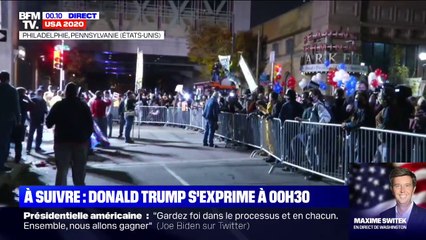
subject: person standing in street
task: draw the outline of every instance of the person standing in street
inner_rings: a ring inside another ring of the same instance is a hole
[[[114,100],[112,97],[111,91],[109,89],[108,91],[104,91],[104,94],[105,98],[110,100],[111,102],[111,103],[106,109],[106,114],[108,133],[108,138],[111,138],[112,136],[113,123],[113,119],[112,108],[113,108],[112,104]]]
[[[21,118],[19,102],[18,94],[15,88],[9,84],[10,80],[10,73],[3,71],[0,74],[0,173],[12,170],[4,165],[7,161],[9,153],[11,136],[13,128],[20,123],[20,118]]]
[[[90,137],[93,131],[93,121],[90,109],[86,103],[80,100],[77,96],[78,88],[76,84],[71,82],[67,84],[65,91],[65,98],[54,105],[47,116],[46,125],[49,129],[55,126],[54,133],[54,150],[57,169],[55,185],[59,186],[63,185],[67,185],[67,175],[70,165],[72,169],[72,176],[74,185],[79,186],[85,185],[86,166],[87,162]]]
[[[218,119],[220,111],[218,100],[219,93],[216,90],[212,95],[212,96],[207,102],[203,113],[203,117],[207,120],[206,123],[204,136],[203,143],[204,146],[217,147],[217,145],[214,145],[214,135],[216,130],[218,126]]]
[[[125,104],[127,97],[127,91],[126,93],[122,95],[119,99],[120,101],[118,109],[118,113],[120,117],[119,126],[119,134],[118,138],[121,139],[123,136],[123,132],[125,124],[125,119],[124,115],[125,109]]]
[[[112,103],[110,97],[109,99],[109,94],[104,99],[104,94],[100,91],[96,91],[95,96],[96,94],[96,97],[92,104],[90,105],[93,118],[96,123],[99,127],[102,133],[106,138],[107,136],[107,128],[108,126],[106,114],[106,110],[111,104]]]
[[[26,89],[22,87],[18,87],[17,90],[19,96],[19,100],[21,113],[21,119],[20,124],[16,125],[12,132],[12,143],[14,143],[15,147],[15,155],[14,159],[15,163],[19,163],[22,159],[22,143],[25,139],[26,127],[25,123],[28,118],[28,112],[30,109],[32,104],[33,104],[31,100],[26,94]]]
[[[35,147],[35,151],[39,153],[45,152],[41,148],[43,133],[43,129],[44,125],[45,117],[48,111],[46,102],[43,98],[43,91],[40,89],[36,91],[36,96],[30,100],[34,103],[32,103],[32,107],[30,109],[30,125],[29,132],[26,149],[27,154],[30,154],[32,147],[33,140],[35,131],[37,135],[35,141],[36,146]]]
[[[134,123],[135,117],[135,113],[136,103],[137,101],[135,96],[133,92],[128,90],[127,94],[127,98],[124,105],[125,109],[124,115],[125,117],[125,142],[128,143],[134,143],[134,142],[130,136],[131,131]]]

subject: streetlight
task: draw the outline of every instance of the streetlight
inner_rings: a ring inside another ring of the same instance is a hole
[[[422,61],[426,61],[426,52],[421,52],[419,55],[419,59]]]
[[[20,46],[19,45],[18,49],[16,49],[14,50],[14,54],[15,60],[18,58],[24,61],[25,60],[26,52],[24,47]]]

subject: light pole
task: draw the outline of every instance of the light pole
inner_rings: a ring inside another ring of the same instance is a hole
[[[60,48],[62,59],[62,64],[60,70],[60,90],[63,91],[65,78],[65,73],[63,67],[63,61],[64,45],[64,40],[61,40],[61,50]]]
[[[423,52],[419,53],[419,57],[418,55],[420,62],[421,60],[422,68],[422,79],[426,78],[425,73],[425,69],[426,65],[425,60],[426,62],[426,52]]]
[[[14,77],[12,81],[15,86],[19,85],[18,84],[18,59],[25,61],[26,52],[24,47],[20,46],[18,46],[18,49],[14,49],[13,52],[14,56],[13,61],[13,75]]]

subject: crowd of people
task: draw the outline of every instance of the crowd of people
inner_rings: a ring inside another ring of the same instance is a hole
[[[218,147],[213,142],[211,134],[218,128],[218,116],[214,113],[214,122],[210,122],[209,111],[216,111],[216,105],[212,108],[209,103],[213,97],[217,100],[219,112],[238,113],[251,115],[256,114],[268,119],[277,118],[283,123],[287,120],[307,121],[311,122],[340,124],[343,131],[350,137],[351,133],[360,127],[366,127],[405,132],[426,134],[426,102],[424,98],[412,96],[411,89],[403,86],[397,86],[387,83],[376,89],[372,89],[366,81],[360,80],[356,86],[356,92],[350,96],[345,96],[345,91],[339,87],[335,89],[333,95],[324,96],[322,91],[314,86],[299,92],[290,89],[283,93],[278,93],[260,86],[253,92],[247,90],[240,94],[236,91],[207,91],[192,95],[177,93],[175,95],[142,89],[137,94],[127,93],[114,100],[119,102],[118,112],[120,117],[120,127],[119,138],[125,129],[125,141],[130,144],[134,141],[129,137],[134,121],[141,121],[140,106],[155,106],[174,107],[184,111],[191,109],[202,109],[207,123],[203,145]],[[359,138],[352,137],[353,145],[351,150],[356,161],[386,161],[386,155],[392,154],[392,145],[385,148],[387,152],[364,152],[363,158],[369,159],[360,159],[360,152],[363,147]],[[318,146],[313,146],[312,142],[317,139],[306,139],[304,144],[306,149],[306,155],[312,155]],[[106,129],[105,125],[111,126],[111,114],[107,114],[106,119],[101,122],[95,118],[101,129]],[[289,158],[295,157],[289,145],[287,150]],[[124,102],[130,96],[132,104],[125,107]],[[273,162],[274,158],[270,157],[266,161]],[[111,129],[107,135],[111,138]],[[107,136],[106,131],[101,131]],[[378,139],[383,142],[386,140]],[[305,136],[310,138],[314,136]]]
[[[14,88],[10,83],[10,74],[6,72],[0,72],[0,172],[6,172],[12,169],[5,165],[10,155],[10,145],[14,144],[14,163],[21,163],[25,160],[22,158],[23,144],[26,140],[26,153],[30,156],[32,150],[39,154],[45,154],[46,150],[42,149],[44,128],[54,128],[54,143],[55,163],[57,167],[56,185],[67,185],[67,171],[71,166],[74,185],[84,185],[86,163],[89,155],[95,144],[102,146],[109,146],[109,140],[112,136],[112,126],[113,122],[112,111],[114,104],[118,106],[120,117],[120,128],[118,138],[122,138],[124,129],[125,143],[135,143],[130,135],[136,115],[136,105],[155,105],[159,102],[166,103],[166,96],[160,99],[148,99],[146,94],[140,91],[137,96],[131,91],[127,91],[124,95],[112,94],[110,90],[93,92],[84,90],[72,82],[65,87],[65,91],[56,90],[53,86],[49,85],[46,91],[42,85],[33,91],[20,87]]]
[[[43,128],[45,124],[49,128],[55,126],[55,151],[56,159],[67,159],[67,163],[72,162],[72,152],[87,153],[91,148],[90,139],[94,137],[101,146],[109,146],[108,138],[113,137],[112,126],[115,119],[113,110],[117,109],[120,129],[117,138],[124,138],[126,143],[134,143],[131,133],[135,120],[140,120],[138,114],[141,106],[160,106],[180,108],[183,112],[192,109],[202,109],[206,124],[203,146],[218,147],[214,143],[214,134],[218,127],[219,112],[254,114],[267,119],[279,118],[283,124],[287,120],[291,120],[339,124],[348,134],[360,127],[367,127],[406,132],[426,134],[426,100],[422,97],[413,97],[409,89],[385,83],[380,89],[371,90],[367,82],[358,80],[355,95],[345,96],[344,90],[339,88],[335,89],[333,96],[324,96],[319,88],[311,88],[299,93],[290,88],[283,94],[272,91],[260,86],[253,92],[246,90],[240,95],[235,91],[220,92],[215,90],[194,95],[175,93],[175,95],[142,89],[135,93],[129,90],[123,94],[113,94],[110,90],[93,92],[84,90],[72,83],[68,84],[64,92],[55,90],[51,85],[46,91],[42,86],[34,91],[29,91],[21,87],[13,88],[9,83],[9,73],[0,72],[0,101],[0,171],[10,170],[3,164],[7,161],[11,142],[15,145],[14,162],[19,163],[22,159],[22,142],[26,139],[26,152],[30,155],[34,145],[35,152],[43,154]],[[57,185],[66,185],[66,170],[71,166],[62,162],[58,166]],[[87,158],[80,164],[70,164],[77,171],[74,183],[78,185],[84,184],[84,176],[81,172]],[[314,150],[308,139],[305,144],[307,155],[311,155]],[[290,143],[287,150],[289,158],[293,157]],[[361,143],[357,142],[353,151],[359,151]],[[80,146],[84,142],[87,150],[83,151]],[[265,160],[271,162],[275,161],[271,156]],[[86,123],[79,121],[79,119],[87,119]],[[76,119],[75,123],[70,119]],[[71,149],[69,153],[65,149]]]
[[[218,98],[219,107],[222,112],[253,114],[261,116],[268,119],[279,118],[283,124],[287,120],[305,121],[321,123],[329,123],[340,124],[345,136],[352,140],[352,150],[355,162],[389,161],[389,156],[399,155],[398,161],[409,161],[410,149],[399,152],[398,144],[402,144],[411,148],[409,141],[403,142],[403,137],[386,141],[383,137],[378,136],[378,141],[386,145],[376,151],[371,150],[376,146],[367,146],[367,144],[374,144],[374,140],[369,143],[362,142],[361,138],[352,133],[360,127],[378,128],[378,129],[426,134],[426,102],[424,97],[413,97],[410,88],[402,85],[395,86],[387,83],[376,89],[371,89],[366,81],[361,80],[357,82],[355,95],[345,96],[345,91],[340,88],[335,89],[332,96],[324,96],[321,90],[315,87],[308,88],[299,93],[290,88],[284,94],[268,91],[261,86],[254,92],[247,91],[241,96],[237,96],[234,92]],[[288,160],[293,162],[295,141],[304,141],[305,148],[304,153],[308,159],[314,155],[318,159],[327,146],[312,146],[319,143],[320,134],[314,134],[302,133],[300,137],[284,141]],[[274,158],[270,157],[265,159],[268,162],[275,162]]]

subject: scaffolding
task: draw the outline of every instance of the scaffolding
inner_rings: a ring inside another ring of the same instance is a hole
[[[167,28],[172,28],[176,25],[187,25],[186,29],[195,28],[203,24],[215,24],[228,27],[232,30],[233,12],[233,0],[205,0],[201,1],[181,0],[135,0],[95,1],[58,1],[56,5],[45,6],[51,11],[60,9],[60,11],[96,11],[105,14],[113,20],[117,20],[122,22],[127,21],[134,21],[151,26],[157,27],[149,30],[163,30]]]

